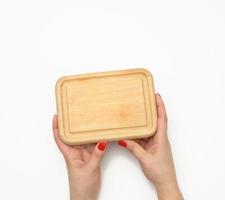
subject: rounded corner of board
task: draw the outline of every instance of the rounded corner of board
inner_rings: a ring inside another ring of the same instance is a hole
[[[155,134],[157,130],[157,123],[155,123],[151,128],[150,134],[151,133],[150,135],[152,136],[155,135]]]
[[[55,85],[56,91],[61,88],[61,87],[63,83],[66,79],[66,77],[64,76],[62,77],[57,80]]]
[[[157,119],[154,124],[150,127],[147,128],[147,133],[143,134],[142,137],[145,138],[154,136],[157,130]]]
[[[72,145],[71,140],[70,138],[65,136],[65,135],[60,133],[59,135],[61,140],[62,140],[63,143],[70,145]]]
[[[136,69],[145,76],[148,77],[153,78],[152,73],[147,69],[143,67],[138,68]]]

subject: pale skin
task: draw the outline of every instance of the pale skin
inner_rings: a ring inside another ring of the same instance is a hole
[[[158,118],[158,124],[156,133],[153,137],[144,139],[134,140],[122,140],[117,143],[129,150],[138,160],[147,179],[152,182],[155,187],[157,194],[159,200],[183,200],[177,181],[174,164],[172,156],[171,149],[167,134],[167,117],[165,107],[160,95],[156,94],[156,98]],[[53,131],[56,142],[65,159],[68,171],[70,190],[70,200],[97,200],[101,182],[100,167],[101,160],[106,150],[106,143],[102,142],[95,144],[75,146],[70,146],[63,143],[60,139],[58,129],[57,116],[55,115],[53,119]]]
[[[72,146],[67,145],[62,142],[59,136],[57,117],[56,114],[53,119],[53,131],[55,140],[57,145],[59,149],[63,155],[66,163],[68,173],[70,192],[70,200],[95,200],[97,199],[100,187],[101,178],[100,171],[101,173],[100,167],[100,163],[106,149],[106,142],[102,142],[97,144],[82,145]]]

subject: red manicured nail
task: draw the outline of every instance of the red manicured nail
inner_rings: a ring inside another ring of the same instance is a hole
[[[106,144],[108,143],[104,142],[100,142],[98,145],[98,149],[102,151],[104,151],[106,147]]]
[[[123,140],[119,140],[118,144],[121,146],[126,148],[127,147],[127,143]]]

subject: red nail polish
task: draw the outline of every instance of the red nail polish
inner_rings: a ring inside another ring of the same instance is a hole
[[[127,143],[123,140],[119,140],[118,144],[121,146],[126,148],[127,147]]]
[[[104,142],[100,142],[98,145],[98,149],[102,151],[104,151],[106,147],[106,144],[108,143]]]

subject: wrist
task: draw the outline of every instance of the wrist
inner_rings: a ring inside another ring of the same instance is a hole
[[[73,196],[75,197],[71,196],[70,200],[98,200],[94,198],[81,197]]]
[[[89,173],[84,173],[80,171],[81,169],[74,168],[74,166],[70,164],[67,164],[68,179],[69,183],[70,195],[70,200],[97,200],[98,192],[95,191],[95,188],[98,184],[95,180],[91,179],[92,178],[87,179],[87,174]],[[95,182],[97,183],[93,186],[92,180]]]
[[[97,195],[93,195],[87,194],[89,192],[84,192],[84,191],[82,192],[73,190],[73,188],[70,188],[70,200],[97,200]]]
[[[181,192],[177,183],[177,181],[173,181],[175,182],[170,182],[158,184],[155,185],[156,190],[157,194],[159,200],[183,200],[183,198]]]

